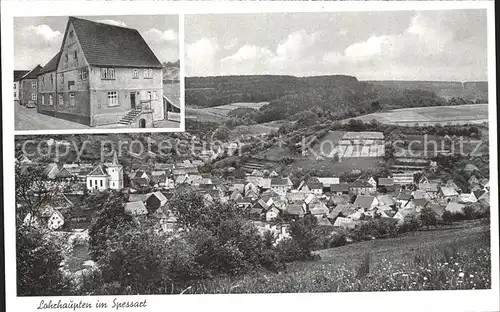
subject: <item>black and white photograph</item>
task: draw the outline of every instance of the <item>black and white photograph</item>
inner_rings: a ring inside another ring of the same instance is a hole
[[[67,6],[59,16],[39,17],[32,11],[21,16],[18,5],[1,5],[13,23],[4,40],[13,39],[13,63],[6,69],[10,78],[14,69],[14,101],[4,94],[3,111],[16,114],[4,136],[6,280],[11,309],[21,306],[23,311],[54,310],[122,310],[207,309],[232,310],[240,308],[298,310],[334,304],[336,309],[387,311],[405,309],[411,311],[493,311],[499,308],[497,125],[493,3],[486,2],[434,5],[413,2],[375,6],[362,2],[284,4],[265,1],[250,3],[244,1],[189,4],[127,1],[114,15],[91,15],[91,11],[108,13],[113,0],[72,15]]]
[[[15,130],[113,129],[148,128],[180,128],[179,40],[178,33],[179,16],[175,15],[158,15],[154,16],[94,16],[82,17],[68,16],[46,17],[19,17],[14,20],[14,82]]]

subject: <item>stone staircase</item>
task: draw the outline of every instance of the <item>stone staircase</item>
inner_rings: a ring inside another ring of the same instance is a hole
[[[126,114],[118,123],[120,124],[129,125],[140,115],[141,111],[139,110],[132,110]]]

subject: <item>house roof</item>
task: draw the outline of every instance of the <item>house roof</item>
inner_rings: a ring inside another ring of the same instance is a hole
[[[307,185],[309,189],[321,189],[323,188],[323,184],[316,178],[311,178],[307,181]]]
[[[397,200],[410,200],[412,196],[411,195],[410,193],[402,192],[400,192],[397,196]]]
[[[31,79],[37,79],[37,75],[38,75],[42,68],[40,65],[37,65],[37,66],[28,72],[18,80]]]
[[[396,202],[393,198],[392,196],[388,195],[380,195],[376,197],[378,198],[377,199],[381,205],[383,205],[390,206],[395,204]]]
[[[14,82],[19,81],[22,76],[26,75],[29,71],[30,70],[14,70]]]
[[[459,195],[455,189],[456,188],[450,187],[441,187],[441,191],[444,197],[445,196],[457,196]]]
[[[59,60],[61,53],[59,52],[54,56],[53,56],[45,66],[39,71],[38,75],[39,75],[57,70]]]
[[[108,176],[108,175],[103,167],[102,163],[101,165],[97,165],[88,175],[89,176]]]
[[[364,180],[358,180],[353,183],[352,183],[351,187],[373,187],[373,185],[372,185],[366,181]]]
[[[131,202],[125,203],[124,207],[125,213],[132,215],[143,215],[148,213],[148,212],[145,206],[142,201],[134,201],[136,202]]]
[[[368,209],[369,208],[370,208],[372,204],[376,197],[363,195],[358,195],[355,200],[354,205],[357,206]]]
[[[379,178],[378,183],[379,186],[393,186],[394,184],[394,180],[391,178]]]
[[[419,199],[414,199],[412,200],[413,204],[417,207],[424,207],[426,206],[428,202],[427,199],[423,198],[417,198]]]
[[[463,207],[464,209],[465,205],[453,202],[449,202],[445,209],[447,211],[449,211],[455,213],[459,212],[457,213],[463,212]]]
[[[147,200],[151,195],[151,193],[147,193],[149,194],[129,194],[128,201],[131,202],[135,202],[139,201],[143,202],[147,201]]]
[[[483,190],[476,190],[478,191],[473,191],[474,195],[476,198],[477,199],[478,199],[486,192]]]
[[[289,178],[271,178],[271,186],[290,186],[290,182]]]
[[[319,220],[317,224],[319,226],[332,226],[331,222],[326,218],[323,218]]]
[[[100,23],[70,16],[69,20],[73,25],[77,37],[86,59],[90,65],[99,66],[114,66],[135,67],[158,68],[163,68],[162,64],[155,55],[139,32],[135,29]]]
[[[332,187],[332,186],[340,183],[340,181],[338,177],[316,177],[316,179],[326,187],[328,186]]]
[[[167,199],[163,193],[159,191],[154,191],[156,192],[151,193],[148,199],[152,196],[154,196],[161,202],[162,202],[166,203]]]
[[[327,215],[329,212],[329,210],[324,203],[318,201],[308,210],[310,211],[312,215]]]
[[[301,205],[299,204],[288,204],[286,209],[286,213],[293,215],[299,215],[299,216],[304,214],[304,211]]]
[[[341,214],[346,217],[347,216],[355,212],[357,210],[350,204],[340,204],[338,205],[332,209],[328,215],[329,218],[334,219],[338,217]]]
[[[331,184],[330,186],[330,190],[333,192],[348,192],[350,188],[350,185],[347,183],[341,183],[339,184]]]
[[[428,182],[430,183],[420,183],[419,185],[419,189],[421,190],[437,192],[438,190],[438,183],[432,183]]]

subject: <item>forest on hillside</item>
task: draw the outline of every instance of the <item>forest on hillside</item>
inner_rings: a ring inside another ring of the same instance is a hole
[[[238,102],[271,102],[259,109],[245,108],[239,108],[231,112],[229,116],[233,125],[260,123],[286,119],[297,120],[305,116],[314,118],[311,113],[319,117],[326,116],[334,120],[349,118],[374,112],[400,108],[415,107],[468,104],[485,100],[478,98],[476,100],[466,99],[457,96],[445,98],[440,96],[435,92],[440,84],[421,82],[397,84],[393,82],[383,83],[375,83],[358,81],[356,77],[343,75],[304,77],[262,75],[264,76],[230,76],[208,77],[186,77],[186,105],[199,108],[212,107]],[[480,83],[473,84],[463,84],[469,89],[479,88],[476,93],[484,97],[484,85]]]

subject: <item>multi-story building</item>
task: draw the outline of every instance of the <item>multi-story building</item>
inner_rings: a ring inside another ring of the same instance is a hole
[[[22,77],[23,76],[29,72],[28,70],[14,70],[14,79],[13,92],[14,100],[15,102],[19,102],[19,94],[20,86],[19,82]]]
[[[162,65],[138,31],[133,29],[100,23],[73,17],[69,17],[60,51],[46,64],[38,78],[40,89],[38,103],[38,112],[44,114],[93,126],[121,123],[133,127],[151,127],[154,121],[165,119],[167,107],[163,100],[162,75]]]
[[[37,76],[42,68],[39,64],[19,79],[19,101],[21,105],[25,105],[30,102],[37,103],[38,83]]]
[[[97,190],[102,191],[110,189],[117,190],[121,190],[124,186],[123,173],[123,166],[118,163],[117,155],[115,150],[113,157],[112,163],[108,163],[98,164],[86,177],[86,184],[88,190]]]

